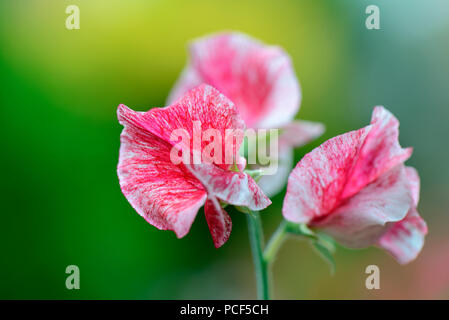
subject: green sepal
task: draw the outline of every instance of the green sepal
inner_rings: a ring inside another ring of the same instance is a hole
[[[310,240],[311,244],[313,247],[325,261],[329,264],[331,273],[333,275],[336,269],[336,265],[334,257],[335,249],[336,251],[334,240],[327,235],[322,233],[318,233],[311,229],[305,224],[299,224],[287,221],[285,227],[286,232],[290,234],[297,235],[304,237]]]
[[[330,268],[331,275],[334,275],[336,270],[336,263],[334,258],[335,248],[335,244],[333,240],[329,237],[327,235],[319,234],[317,240],[313,241],[312,240],[312,245],[314,248],[325,261],[329,264]]]
[[[300,224],[289,222],[287,222],[286,227],[285,226],[287,232],[291,234],[298,235],[314,240],[318,239],[318,237],[316,233],[312,230],[308,228],[305,224]]]
[[[241,206],[234,206],[234,208],[238,211],[243,213],[250,214],[252,216],[253,216],[253,212],[247,207]]]

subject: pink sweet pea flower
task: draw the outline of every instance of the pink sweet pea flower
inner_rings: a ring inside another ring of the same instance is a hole
[[[300,107],[301,93],[289,56],[280,48],[276,46],[268,46],[242,33],[231,32],[212,35],[193,41],[190,47],[190,62],[184,70],[174,87],[168,99],[169,104],[181,97],[185,92],[202,83],[210,84],[228,97],[234,102],[247,126],[254,129],[281,129],[279,145],[279,167],[277,173],[273,176],[263,176],[259,182],[263,190],[272,195],[276,193],[282,189],[292,166],[293,153],[291,148],[301,146],[322,134],[324,130],[323,124],[304,121],[293,121]]]
[[[416,210],[419,192],[419,176],[414,169],[403,164],[411,155],[412,148],[402,149],[398,143],[399,122],[391,113],[382,107],[375,107],[373,114],[371,124],[361,129],[343,134],[327,141],[304,157],[297,165],[289,176],[287,191],[283,207],[283,215],[287,220],[298,223],[304,223],[327,233],[347,247],[356,248],[377,245],[387,250],[402,264],[407,263],[414,259],[422,248],[427,230],[427,226]]]
[[[164,108],[155,108],[145,112],[136,112],[123,105],[118,105],[118,121],[124,126],[121,136],[121,143],[118,167],[118,175],[122,192],[136,211],[151,224],[162,230],[173,230],[179,239],[188,233],[199,208],[205,205],[205,216],[216,248],[220,247],[228,240],[232,225],[230,217],[221,206],[220,201],[233,205],[244,206],[254,210],[261,210],[271,203],[251,177],[243,172],[231,170],[231,165],[210,163],[196,163],[181,162],[175,165],[171,159],[171,153],[176,144],[170,135],[176,130],[184,130],[193,138],[195,122],[201,124],[201,130],[215,129],[225,137],[226,130],[243,130],[245,126],[232,103],[215,89],[206,85],[201,85],[187,93],[174,104]],[[235,148],[238,149],[242,141],[241,137],[235,136]],[[193,154],[197,147],[191,145]],[[223,140],[223,150],[225,150],[225,140]]]

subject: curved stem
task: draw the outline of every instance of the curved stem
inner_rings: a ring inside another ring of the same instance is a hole
[[[284,241],[287,235],[287,232],[288,222],[284,220],[282,220],[280,224],[274,233],[271,237],[264,251],[264,259],[267,264],[268,264],[272,263],[275,257],[277,252]]]
[[[269,284],[268,265],[264,258],[263,248],[264,246],[264,241],[263,234],[260,217],[258,212],[254,212],[247,214],[248,227],[250,243],[252,252],[256,276],[257,288],[257,293],[258,299],[266,300],[269,299]]]

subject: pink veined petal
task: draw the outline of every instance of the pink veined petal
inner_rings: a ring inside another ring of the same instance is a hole
[[[236,164],[239,171],[243,171],[246,167],[247,163],[246,158],[242,156],[239,156],[239,157]]]
[[[214,245],[217,248],[221,247],[229,238],[231,232],[232,226],[232,222],[230,217],[227,213],[221,206],[217,198],[209,196],[206,202],[204,210],[206,218],[211,235],[213,239]]]
[[[264,65],[268,72],[267,78],[271,79],[271,91],[264,101],[264,105],[267,110],[253,127],[262,128],[276,128],[281,127],[291,121],[300,109],[301,97],[301,89],[289,56],[281,48],[273,47],[270,51],[263,55]],[[269,59],[269,63],[265,61]]]
[[[387,233],[382,236],[378,242],[378,246],[386,250],[401,264],[406,264],[415,259],[421,250],[424,244],[424,238],[428,231],[426,223],[419,215],[416,209],[412,208],[404,219],[396,223],[389,229]]]
[[[409,183],[409,186],[412,197],[412,207],[404,219],[393,224],[387,232],[378,240],[378,245],[391,253],[400,264],[405,264],[415,259],[418,254],[421,250],[424,244],[424,238],[427,233],[427,226],[425,222],[420,216],[416,208],[419,200],[420,182],[419,176],[416,170],[411,167],[405,167],[406,176]]]
[[[198,39],[192,43],[190,50],[191,56],[191,61],[176,84],[170,96],[169,101],[175,101],[187,90],[202,82],[212,85],[232,100],[236,105],[243,119],[249,127],[262,128],[268,128],[279,127],[289,122],[298,111],[301,97],[301,92],[289,57],[280,47],[268,46],[246,35],[239,33],[222,33]]]
[[[284,201],[283,208],[283,215],[287,220],[298,223],[308,223],[315,219],[326,215],[339,205],[341,200],[340,195],[347,181],[349,173],[355,162],[365,139],[371,128],[367,127],[340,135],[327,141],[304,156],[291,173],[288,180],[287,191]]]
[[[383,107],[379,106],[374,109],[371,121],[372,128],[365,140],[363,146],[360,151],[357,160],[342,194],[341,198],[347,198],[355,194],[365,186],[375,180],[382,174],[398,164],[402,163],[410,157],[412,152],[411,148],[402,149],[398,142],[399,128],[399,122],[390,112]]]
[[[402,220],[406,215],[410,208],[412,202],[412,198],[406,173],[405,167],[401,164],[386,172],[375,181],[367,186],[354,196],[349,199],[334,212],[320,221],[315,221],[312,226],[319,228],[332,236],[338,241],[347,247],[356,248],[361,248],[375,244],[382,235],[387,232],[390,223]]]
[[[134,112],[121,104],[118,109],[118,120],[125,127],[121,135],[121,143],[118,170],[118,175],[122,192],[135,210],[151,224],[162,230],[173,230],[179,238],[187,234],[200,207],[205,203],[207,195],[205,189],[189,171],[182,165],[174,165],[170,160],[170,151],[172,146],[147,130],[142,126],[140,120],[145,113]]]
[[[417,206],[419,201],[420,185],[420,179],[418,173],[415,168],[407,166],[406,165],[406,169],[407,179],[408,179],[413,200],[413,203],[415,207]]]
[[[213,165],[205,164],[200,164],[196,165],[192,164],[187,166],[195,177],[199,180],[206,189],[209,195],[213,195],[222,200],[230,204],[240,206],[245,206],[252,210],[262,210],[272,203],[270,199],[264,194],[262,190],[248,174],[241,172],[228,171]]]
[[[302,120],[296,120],[289,123],[283,127],[280,137],[280,144],[283,144],[294,147],[300,147],[317,138],[323,134],[325,130],[325,126],[321,123]]]
[[[205,85],[201,85],[188,92],[173,105],[163,108],[154,108],[145,113],[141,113],[139,118],[128,119],[134,121],[147,130],[163,140],[176,145],[178,141],[172,141],[173,133],[183,129],[190,138],[188,148],[194,152],[202,153],[209,142],[202,141],[202,135],[210,129],[216,130],[222,138],[222,151],[221,164],[216,164],[225,169],[229,168],[233,165],[226,163],[226,157],[224,153],[237,154],[243,139],[243,134],[245,125],[232,102],[227,98],[211,86]],[[233,144],[227,143],[226,137],[235,137]],[[228,132],[234,132],[237,133],[233,136]],[[202,127],[194,127],[197,123]],[[197,145],[194,140],[199,141]]]

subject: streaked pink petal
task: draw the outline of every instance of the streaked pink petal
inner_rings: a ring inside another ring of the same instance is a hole
[[[417,206],[419,201],[420,185],[420,179],[418,173],[416,169],[412,167],[406,166],[406,172],[408,181],[409,181],[411,193],[413,198],[413,203],[415,207]]]
[[[283,127],[281,132],[279,144],[283,144],[294,147],[299,147],[304,145],[320,136],[324,133],[325,129],[324,125],[321,123],[302,120],[297,120],[289,123]]]
[[[402,220],[406,215],[410,208],[412,202],[412,198],[406,173],[405,167],[401,164],[385,173],[375,181],[364,188],[358,193],[349,199],[331,214],[327,216],[322,220],[314,221],[312,225],[324,231],[332,236],[338,241],[344,245],[353,248],[361,248],[375,244],[382,235],[387,232],[389,223]]]
[[[420,216],[416,209],[419,200],[420,182],[419,176],[416,170],[411,167],[405,167],[406,176],[409,183],[409,186],[412,197],[412,207],[404,219],[391,225],[387,233],[382,236],[378,242],[378,245],[391,253],[400,264],[405,264],[415,259],[418,254],[421,250],[424,244],[424,238],[427,233],[427,226],[425,222]]]
[[[245,157],[239,155],[239,157],[236,164],[237,165],[237,169],[240,171],[242,171],[246,168],[247,162]]]
[[[399,263],[404,264],[408,263],[415,259],[421,250],[424,244],[424,238],[428,231],[426,223],[419,215],[416,209],[412,208],[404,219],[395,223],[387,233],[382,236],[378,242],[378,245],[392,254],[393,256]]]
[[[185,130],[191,138],[190,141],[189,149],[201,153],[208,143],[201,140],[201,134],[210,129],[218,130],[222,138],[222,164],[218,165],[225,169],[229,168],[231,164],[225,164],[225,151],[237,154],[243,139],[243,130],[245,129],[245,125],[232,102],[211,86],[205,85],[201,85],[186,93],[184,96],[173,105],[165,108],[154,108],[145,113],[141,113],[139,118],[128,119],[134,121],[150,132],[164,140],[170,142],[172,133],[176,130]],[[242,135],[235,135],[235,140],[232,151],[226,143],[227,130],[241,131]],[[201,128],[194,128],[197,123],[201,124]],[[194,144],[195,137],[201,144]],[[172,141],[171,144],[177,144]]]
[[[355,194],[365,186],[375,180],[382,174],[398,164],[402,163],[410,157],[412,152],[412,148],[402,149],[398,141],[399,129],[399,122],[390,112],[383,107],[379,106],[374,109],[371,121],[371,128],[370,132],[366,138],[358,156],[357,161],[351,173],[351,177],[346,185],[341,197],[346,198]]]
[[[207,196],[205,189],[189,171],[182,165],[174,165],[170,160],[169,154],[172,146],[147,130],[142,125],[146,123],[140,120],[144,117],[144,113],[135,112],[120,104],[118,111],[119,122],[125,127],[121,135],[121,143],[118,170],[118,175],[122,192],[136,211],[150,223],[160,229],[174,231],[179,238],[187,234],[199,208],[204,204]]]
[[[298,111],[301,96],[300,89],[290,59],[286,53],[278,47],[265,45],[249,36],[239,33],[222,33],[198,39],[191,44],[191,61],[170,95],[169,101],[175,101],[183,94],[183,90],[189,89],[201,82],[209,84],[221,91],[234,102],[247,125],[251,127],[261,127],[268,128],[279,127],[289,122]]]
[[[340,204],[340,195],[348,179],[348,176],[357,159],[361,147],[371,127],[369,126],[358,130],[343,134],[327,141],[307,154],[303,158],[296,166],[289,176],[286,196],[284,200],[283,211],[284,217],[288,220],[299,223],[308,223],[314,219],[328,214]]]
[[[216,166],[207,164],[192,165],[187,166],[195,177],[199,180],[206,189],[209,195],[213,195],[229,204],[247,207],[252,210],[262,210],[272,203],[270,199],[264,194],[262,190],[250,176],[242,172],[237,172],[225,170]]]
[[[227,213],[221,206],[218,200],[214,197],[209,197],[206,202],[204,210],[208,226],[211,233],[213,239],[214,245],[217,248],[221,247],[229,238],[231,232],[232,226],[232,222],[230,217]]]

